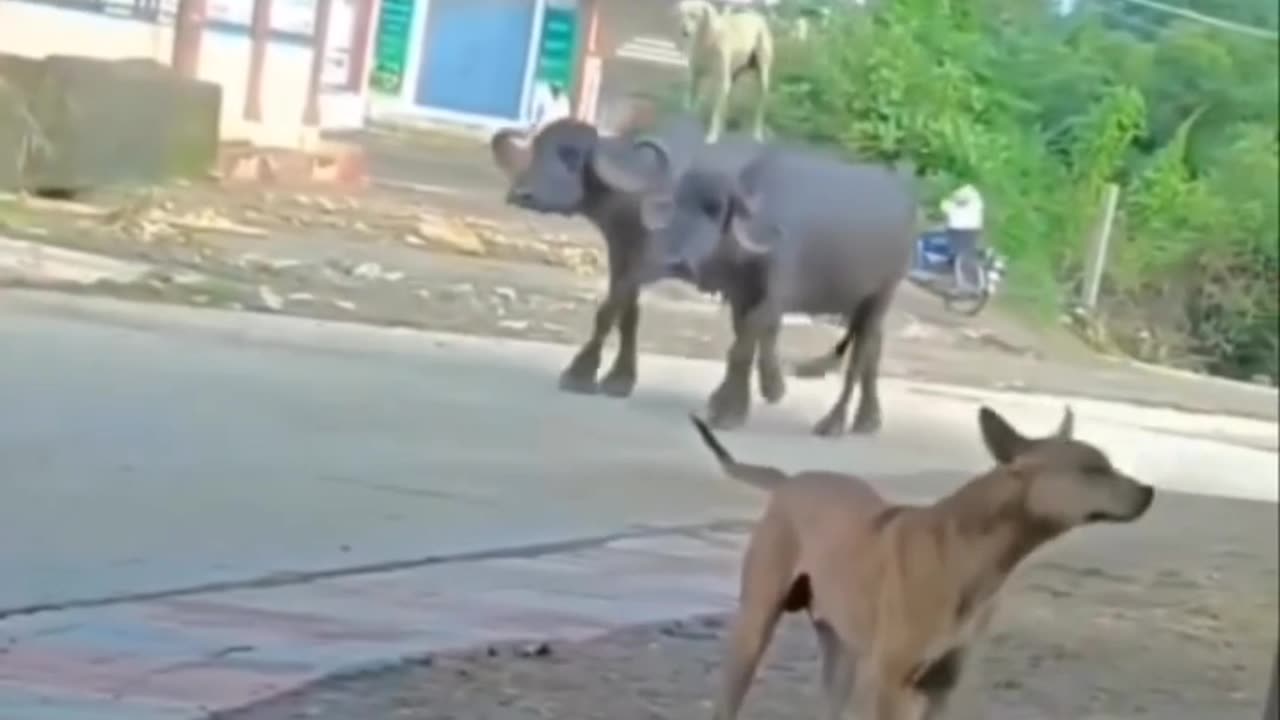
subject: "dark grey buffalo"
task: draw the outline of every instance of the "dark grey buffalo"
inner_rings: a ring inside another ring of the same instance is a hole
[[[584,216],[602,232],[607,248],[609,283],[606,296],[596,311],[592,334],[560,376],[560,387],[568,391],[626,397],[633,390],[637,373],[637,332],[640,318],[639,291],[642,286],[667,276],[667,265],[655,250],[640,216],[641,199],[656,189],[666,188],[693,163],[736,172],[752,158],[760,146],[744,139],[728,139],[714,146],[704,145],[701,125],[693,117],[675,117],[648,136],[602,137],[591,125],[567,118],[547,126],[527,145],[516,131],[499,131],[490,144],[495,159],[511,181],[507,202],[537,212]],[[598,385],[596,378],[604,342],[615,325],[619,330],[620,346],[612,368]]]
[[[737,173],[692,167],[677,180],[672,193],[650,193],[642,206],[642,218],[662,251],[669,274],[686,277],[704,291],[721,294],[731,307],[735,338],[728,353],[724,380],[709,398],[709,421],[722,428],[744,424],[750,405],[749,376],[753,358],[763,367],[777,368],[776,343],[784,313],[844,316],[848,331],[831,356],[799,367],[800,374],[820,375],[847,357],[842,389],[834,406],[813,430],[821,436],[844,433],[853,386],[860,381],[862,390],[853,425],[854,432],[874,433],[882,424],[877,382],[885,315],[907,269],[915,238],[917,207],[915,178],[910,170],[842,161],[806,148],[771,146]],[[769,380],[782,384],[780,373]],[[769,388],[779,397],[784,388]]]

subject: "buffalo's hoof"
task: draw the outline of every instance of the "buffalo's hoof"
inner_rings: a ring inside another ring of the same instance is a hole
[[[589,395],[597,394],[599,388],[595,379],[592,375],[585,375],[574,372],[570,369],[561,374],[559,381],[559,387],[562,391],[571,393]]]
[[[859,412],[855,418],[851,430],[855,434],[871,435],[876,433],[880,430],[882,423],[881,414],[877,411],[870,411],[866,412]]]
[[[626,373],[613,370],[600,382],[599,389],[604,395],[615,398],[625,398],[630,396],[636,384],[636,377],[634,373]]]
[[[843,412],[832,411],[818,422],[813,429],[813,434],[822,437],[836,437],[844,434],[846,423],[846,414]]]
[[[760,371],[759,376],[761,395],[768,404],[776,404],[784,398],[787,390],[784,377],[780,369],[776,365]]]
[[[736,429],[745,425],[749,409],[749,396],[745,393],[732,393],[718,390],[711,397],[708,402],[707,420],[709,425],[717,429],[726,430]]]

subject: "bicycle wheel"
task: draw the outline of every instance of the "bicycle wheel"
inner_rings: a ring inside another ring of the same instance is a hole
[[[975,253],[963,258],[957,258],[954,273],[955,288],[944,296],[944,306],[950,311],[969,317],[975,316],[984,309],[991,296],[985,264],[982,258]],[[979,288],[977,290],[967,292],[961,289],[965,287]]]

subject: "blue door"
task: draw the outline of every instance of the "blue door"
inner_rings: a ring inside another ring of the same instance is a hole
[[[531,32],[533,27],[536,0],[430,0],[426,22],[425,45],[415,98],[418,105],[458,112],[515,120],[519,118]]]

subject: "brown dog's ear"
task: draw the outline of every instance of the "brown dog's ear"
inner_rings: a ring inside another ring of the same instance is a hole
[[[527,167],[531,159],[532,154],[529,142],[521,131],[509,128],[498,131],[491,139],[490,147],[495,162],[498,166],[509,179],[513,179]]]
[[[1074,427],[1074,415],[1070,405],[1066,405],[1064,409],[1064,414],[1059,426],[1055,434],[1058,439],[1069,440],[1073,437]]]
[[[1030,442],[1015,429],[1001,416],[989,407],[983,406],[979,412],[979,425],[984,442],[989,452],[996,461],[1001,464],[1009,464],[1022,452],[1026,449]]]

